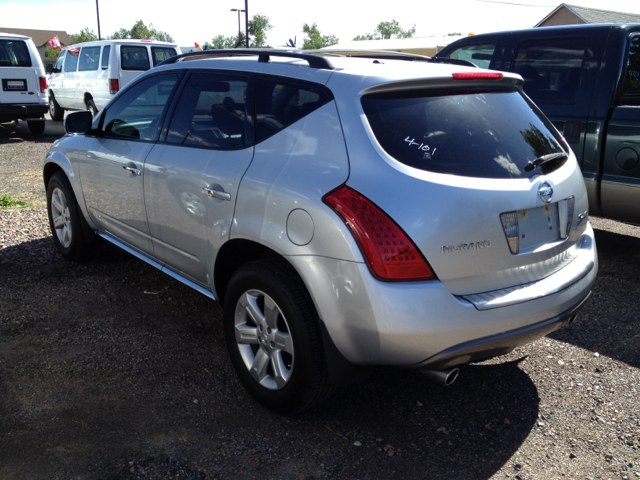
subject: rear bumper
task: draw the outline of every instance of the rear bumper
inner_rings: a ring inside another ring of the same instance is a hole
[[[0,104],[0,122],[5,122],[17,120],[25,120],[42,119],[48,111],[48,104],[44,103],[45,104]]]

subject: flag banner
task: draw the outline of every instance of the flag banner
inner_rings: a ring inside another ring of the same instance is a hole
[[[196,42],[194,44],[197,49],[197,50],[201,51],[203,50],[201,46]]]
[[[58,37],[57,35],[52,38],[48,40],[47,39],[47,43],[52,49],[56,50],[60,50],[61,49],[61,45]]]

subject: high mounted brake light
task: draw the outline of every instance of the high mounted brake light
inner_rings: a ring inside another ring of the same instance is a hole
[[[385,212],[367,198],[346,185],[342,185],[324,196],[323,201],[328,205],[342,218],[353,234],[364,256],[371,273],[380,280],[393,281],[403,281],[428,280],[437,278],[425,259],[407,235]]]
[[[503,78],[503,74],[496,72],[464,72],[460,73],[452,73],[453,80],[498,80]]]

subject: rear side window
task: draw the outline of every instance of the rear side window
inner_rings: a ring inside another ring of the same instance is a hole
[[[575,103],[582,71],[584,54],[587,46],[587,38],[564,38],[525,40],[518,45],[512,70],[520,75],[525,79],[524,92],[537,103],[554,103],[571,104]]]
[[[245,137],[246,105],[245,98],[247,87],[247,79],[239,76],[231,76],[206,73],[195,73],[190,76],[181,94],[170,125],[167,142],[182,145],[196,147],[224,149],[240,148],[245,146]]]
[[[100,56],[100,46],[94,47],[83,47],[80,53],[78,69],[80,71],[89,71],[98,70],[99,66]]]
[[[549,123],[541,117],[518,91],[510,92],[449,94],[434,96],[367,95],[362,98],[363,108],[372,130],[381,147],[392,157],[405,165],[430,172],[480,178],[529,178],[541,171],[525,171],[528,162],[547,154],[563,152],[560,138],[556,137]],[[544,165],[543,173],[547,173],[565,162],[566,158]]]
[[[623,99],[622,103],[626,104],[639,105],[640,103],[640,35],[632,35],[631,39],[629,55],[624,79],[623,90]]]
[[[472,45],[466,45],[455,50],[448,55],[447,58],[469,61],[481,68],[489,68],[495,51],[495,43],[484,43],[486,44]]]
[[[153,62],[154,67],[165,60],[177,54],[175,48],[159,47],[151,47]]]
[[[26,42],[22,40],[0,40],[0,66],[21,67],[28,67],[32,66],[30,54]]]
[[[148,70],[150,66],[148,51],[147,46],[131,46],[121,45],[121,68],[124,70],[142,70],[140,71]]]
[[[109,64],[110,46],[105,46],[103,49],[101,63],[101,67],[103,70],[108,68]]]
[[[260,76],[258,80],[256,103],[256,118],[257,142],[261,142],[302,118],[332,100],[333,98],[330,92],[322,87],[302,82],[293,82],[289,80],[274,77]]]
[[[75,72],[77,68],[80,50],[78,47],[70,47],[65,55],[64,72]]]

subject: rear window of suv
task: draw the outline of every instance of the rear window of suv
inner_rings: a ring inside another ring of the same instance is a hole
[[[529,162],[548,154],[564,152],[564,143],[548,121],[539,115],[531,104],[517,90],[507,92],[447,94],[438,95],[376,94],[364,96],[361,103],[372,130],[381,147],[392,157],[405,165],[430,172],[480,178],[529,178],[542,172],[547,173],[556,169],[565,162],[566,158],[547,163],[540,169],[527,172],[525,168]]]
[[[32,65],[31,59],[28,48],[25,42],[21,40],[0,40],[0,66],[27,67],[33,66]]]

